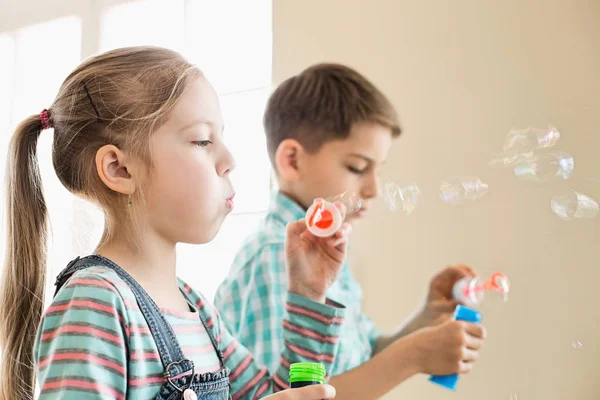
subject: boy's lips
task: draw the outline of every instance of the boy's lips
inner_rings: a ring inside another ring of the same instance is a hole
[[[368,209],[367,207],[362,207],[355,213],[357,217],[361,218],[367,215]]]

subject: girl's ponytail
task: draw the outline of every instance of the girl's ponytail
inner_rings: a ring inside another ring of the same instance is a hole
[[[44,198],[36,152],[39,135],[43,129],[50,127],[49,112],[45,110],[39,115],[31,116],[19,125],[12,139],[10,147],[7,180],[7,231],[6,262],[3,274],[0,302],[0,343],[2,347],[2,372],[0,378],[0,399],[32,399],[34,395],[35,379],[33,347],[37,330],[43,313],[46,272],[47,210]]]

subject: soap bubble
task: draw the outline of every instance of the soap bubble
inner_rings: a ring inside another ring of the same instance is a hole
[[[493,155],[489,163],[489,167],[514,167],[514,166],[527,161],[534,157],[534,153],[532,152],[525,153],[511,152],[502,153]]]
[[[574,169],[574,160],[572,156],[565,152],[551,152],[553,153],[541,154],[530,157],[522,157],[516,164],[513,170],[516,177],[521,180],[540,182],[547,181],[555,178],[567,180],[570,177]]]
[[[551,209],[558,217],[564,220],[569,220],[581,218],[593,218],[597,216],[599,208],[598,203],[593,199],[581,193],[574,191],[568,193],[563,195],[555,196],[551,199]]]
[[[415,183],[404,187],[402,187],[392,182],[387,182],[384,187],[384,192],[383,196],[386,204],[390,211],[402,211],[406,216],[412,213],[416,207],[419,201],[421,193],[419,188]]]
[[[510,130],[505,140],[503,147],[504,152],[511,153],[525,153],[532,152],[536,150],[554,147],[560,138],[560,133],[554,126],[550,126],[547,128],[537,128],[515,129]]]
[[[440,198],[447,203],[456,205],[474,201],[484,196],[488,191],[489,185],[481,181],[478,177],[470,176],[452,176],[454,177],[449,177],[442,181],[440,185]]]
[[[535,156],[535,152],[542,149],[547,149],[555,146],[560,137],[560,133],[555,127],[551,126],[547,128],[537,128],[513,129],[508,133],[503,146],[503,152],[499,154],[495,154],[488,164],[493,167],[497,166],[504,167],[512,167],[530,160]]]
[[[576,341],[572,342],[572,347],[576,349],[580,349],[583,348],[583,343],[580,341]]]
[[[352,214],[358,212],[364,206],[364,202],[358,194],[346,191],[340,194],[324,199],[330,203],[341,202],[346,208],[346,214]]]

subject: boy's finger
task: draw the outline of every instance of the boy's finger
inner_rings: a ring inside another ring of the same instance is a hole
[[[480,339],[485,339],[487,335],[487,333],[486,328],[479,324],[467,323],[466,321],[463,326],[464,326],[466,332],[470,335]]]
[[[459,373],[464,374],[471,372],[471,371],[473,367],[473,363],[461,361],[460,364],[459,369]]]
[[[462,272],[463,276],[476,276],[476,274],[473,268],[467,265],[464,265],[462,264],[455,267]]]
[[[473,269],[465,265],[459,265],[457,266],[450,266],[445,269],[437,275],[438,278],[442,278],[447,281],[455,282],[463,278],[470,276],[475,276]]]
[[[463,348],[463,353],[462,358],[464,362],[475,362],[479,357],[479,353],[476,351],[465,348],[464,350]]]
[[[483,339],[475,337],[476,336],[466,335],[466,347],[473,350],[479,350],[483,347],[484,341]]]

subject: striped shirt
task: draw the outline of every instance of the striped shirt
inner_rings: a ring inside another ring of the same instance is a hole
[[[266,217],[256,232],[247,239],[235,258],[229,274],[218,290],[215,299],[215,305],[220,311],[223,320],[232,334],[273,372],[277,370],[279,362],[279,354],[285,346],[286,339],[283,324],[286,317],[285,301],[287,285],[287,279],[284,247],[286,231],[286,224],[304,217],[306,211],[292,200],[279,192],[275,192],[272,197],[270,207]],[[346,306],[347,313],[340,337],[340,343],[331,374],[335,376],[361,365],[370,359],[380,333],[369,318],[362,312],[362,289],[347,265],[344,265],[339,278],[330,288],[327,294],[329,298]]]
[[[153,399],[166,379],[157,346],[131,289],[113,270],[103,267],[90,267],[75,272],[59,292],[44,315],[37,337],[34,353],[41,392],[40,399],[78,399],[92,397],[98,399]],[[225,366],[231,370],[230,379],[233,399],[255,399],[288,387],[288,370],[290,362],[315,361],[330,367],[337,350],[338,336],[345,313],[345,308],[312,302],[306,298],[289,293],[285,303],[286,315],[282,323],[285,345],[280,355],[280,367],[271,375],[266,368],[258,364],[248,350],[229,334],[217,313],[201,295],[180,280],[180,286],[196,309],[187,313],[160,310],[172,326],[185,356],[194,362],[196,373],[202,373],[220,370],[219,360],[198,314],[202,313],[219,347],[224,353]]]

